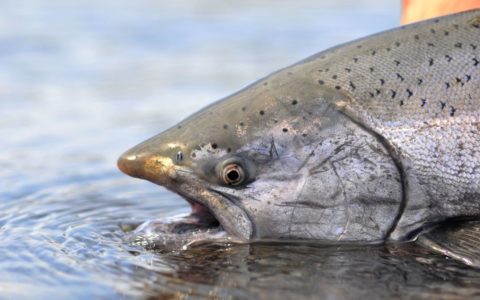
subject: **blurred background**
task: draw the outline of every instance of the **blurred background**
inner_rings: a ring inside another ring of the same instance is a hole
[[[161,257],[125,245],[119,223],[138,222],[188,211],[185,201],[154,185],[124,176],[116,168],[116,159],[123,151],[174,124],[207,104],[219,99],[272,72],[329,47],[396,26],[400,23],[400,0],[275,1],[229,0],[124,1],[120,0],[49,1],[29,0],[14,1],[1,0],[0,8],[0,211],[0,298],[47,298],[52,295],[74,297],[140,297],[149,285],[175,273],[177,264],[164,262]],[[139,278],[138,270],[146,271]]]

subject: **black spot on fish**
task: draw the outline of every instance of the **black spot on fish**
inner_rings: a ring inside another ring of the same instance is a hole
[[[356,88],[356,87],[352,81],[350,81],[349,84],[352,90],[355,90]]]
[[[401,45],[400,42],[396,41],[398,42],[395,42],[395,46],[399,47]]]
[[[397,91],[391,90],[391,98],[394,99],[395,98],[397,93],[395,92]]]
[[[178,127],[177,125],[177,129],[181,129],[182,127],[180,124]]]
[[[240,126],[244,126],[244,122],[240,122],[239,125]]]
[[[333,75],[332,78],[333,79],[337,79],[339,77],[337,75]]]
[[[292,100],[291,104],[294,105],[295,105],[299,102],[295,99],[293,100]]]
[[[406,89],[408,99],[409,98],[413,95],[413,93],[410,89]]]
[[[371,52],[372,57],[373,56],[377,53],[376,52],[375,50]]]
[[[302,137],[306,137],[307,135],[308,134],[304,133],[303,132]]]
[[[358,50],[359,49],[362,48],[362,45],[357,45]]]
[[[398,73],[396,73],[397,78],[401,80],[399,81],[404,81],[404,80],[403,76]]]
[[[445,102],[440,101],[441,109],[442,110],[445,108],[446,104]]]
[[[447,36],[449,35],[449,32],[448,31],[444,31],[444,35]]]
[[[455,43],[454,47],[455,46],[457,48],[462,48],[462,43],[459,42]]]
[[[227,153],[230,153],[231,152],[231,148],[227,148]]]
[[[282,130],[284,133],[288,132],[288,129],[287,128],[283,128]]]
[[[449,82],[445,82],[446,89],[449,89],[450,87],[450,83]]]
[[[420,85],[424,82],[423,81],[421,78],[417,78],[417,84]]]
[[[404,105],[404,101],[402,100],[400,100],[400,104],[399,102],[400,106],[402,106]]]
[[[455,76],[455,80],[458,85],[460,83],[463,87],[464,84],[460,78],[456,77]]]
[[[472,65],[476,66],[480,63],[477,58],[473,58],[474,64]]]
[[[223,129],[228,129],[228,125],[226,124],[224,124],[223,127]]]
[[[217,149],[218,147],[219,146],[215,143],[212,143],[211,146],[213,149]]]
[[[370,92],[369,93],[370,97],[373,98],[374,97],[374,93]]]
[[[378,95],[382,92],[378,89],[375,90],[376,94],[377,95]]]
[[[390,46],[389,48],[388,46],[386,49],[387,52],[390,52],[391,50]]]
[[[242,111],[246,111],[246,107],[242,107]]]
[[[440,21],[438,19],[434,19],[433,21],[434,23],[438,23]]]
[[[415,34],[414,37],[415,40],[419,40],[419,35],[417,34]]]
[[[340,90],[342,88],[339,86],[335,86],[335,89]]]
[[[358,58],[353,58],[353,60],[356,64],[358,62]]]
[[[370,72],[374,72],[374,68],[372,67],[370,67],[369,70]]]
[[[478,49],[477,48],[477,46],[473,44],[470,44],[471,48],[474,50]]]
[[[426,44],[430,47],[434,47],[436,46],[432,43],[428,43]]]
[[[259,114],[263,116],[265,113],[262,109],[261,111],[260,109]]]
[[[451,56],[447,55],[445,55],[445,57],[447,61],[447,62],[451,62],[451,61],[453,58]]]
[[[192,158],[195,158],[196,157],[196,153],[194,152],[192,152],[191,155]]]
[[[345,71],[349,73],[351,72],[351,69],[347,68],[345,68]]]
[[[425,98],[421,98],[421,107],[424,107],[426,104],[427,100]]]
[[[433,35],[434,34],[436,33],[435,29],[431,28],[433,29],[430,29],[430,31]]]
[[[478,17],[474,20],[475,21],[471,23],[471,26],[478,29],[479,27],[480,29],[480,19],[479,21]]]
[[[429,66],[432,66],[434,64],[434,60],[435,59],[431,58],[429,60]]]
[[[268,82],[264,82],[263,85],[266,86],[268,85]]]
[[[456,111],[456,109],[452,106],[450,106],[450,116],[452,116],[453,117]]]
[[[453,24],[453,27],[456,29],[460,28],[459,27],[459,25],[457,24]]]
[[[398,66],[400,63],[400,61],[396,60],[394,60],[395,65]]]
[[[467,74],[466,76],[465,74],[465,78],[466,82],[469,82],[471,80],[471,76]]]
[[[385,80],[384,79],[380,79],[380,84],[383,86],[385,84]]]
[[[320,85],[324,85],[324,81],[323,80],[319,80],[318,82]]]

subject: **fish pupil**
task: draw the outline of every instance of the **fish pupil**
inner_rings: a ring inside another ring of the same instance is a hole
[[[231,170],[231,171],[227,173],[227,177],[230,181],[234,182],[236,181],[240,178],[240,174],[235,170]]]

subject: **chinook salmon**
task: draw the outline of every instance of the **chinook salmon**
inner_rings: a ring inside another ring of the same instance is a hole
[[[478,245],[469,233],[479,231],[475,221],[480,215],[480,9],[405,26],[344,44],[322,52],[264,78],[236,93],[209,106],[164,132],[130,149],[119,158],[118,166],[126,174],[151,181],[179,194],[192,205],[191,224],[197,222],[221,227],[227,235],[241,241],[278,240],[311,240],[333,242],[378,243],[388,241],[407,241],[422,235],[423,244],[439,248],[446,240],[451,249],[459,238]],[[452,229],[446,233],[445,228],[453,219],[462,234]]]

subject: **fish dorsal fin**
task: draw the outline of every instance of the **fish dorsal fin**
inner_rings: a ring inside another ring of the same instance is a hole
[[[476,220],[474,221],[468,221],[448,222],[440,225],[418,237],[417,242],[421,245],[434,251],[473,267],[480,268],[480,220]]]

